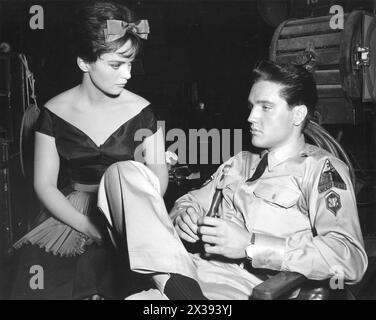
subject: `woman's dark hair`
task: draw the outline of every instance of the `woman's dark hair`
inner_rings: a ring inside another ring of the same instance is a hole
[[[263,80],[278,83],[284,86],[280,92],[281,97],[283,97],[291,108],[298,105],[306,105],[308,112],[307,116],[305,120],[305,125],[312,117],[313,119],[315,109],[318,99],[316,85],[315,81],[311,73],[304,68],[304,67],[291,64],[285,65],[266,60],[262,60],[257,63],[252,72],[252,84]]]
[[[134,58],[141,49],[142,40],[136,34],[131,31],[127,31],[124,36],[114,41],[106,42],[105,39],[104,29],[107,28],[107,20],[121,20],[129,23],[135,21],[133,14],[128,8],[120,4],[108,1],[91,1],[80,6],[76,14],[74,32],[73,36],[75,56],[79,57],[88,62],[94,62],[104,53],[114,52],[124,45],[127,41],[131,41],[131,48],[123,54],[127,58]]]

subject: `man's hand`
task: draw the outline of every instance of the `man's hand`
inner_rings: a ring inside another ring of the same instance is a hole
[[[199,238],[197,234],[197,229],[198,227],[197,222],[199,218],[199,216],[195,209],[192,207],[187,207],[186,209],[185,207],[183,212],[179,214],[175,220],[175,228],[180,238],[188,242],[193,243],[198,242]]]
[[[204,245],[205,252],[211,254],[217,254],[232,259],[240,259],[246,257],[245,248],[250,244],[251,235],[245,227],[241,227],[237,224],[229,220],[219,218],[203,217],[198,220],[198,232]]]

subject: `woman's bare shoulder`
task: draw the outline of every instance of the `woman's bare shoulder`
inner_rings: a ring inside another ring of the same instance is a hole
[[[55,114],[59,115],[67,109],[67,107],[71,106],[74,100],[75,93],[76,91],[76,87],[74,87],[63,92],[52,98],[48,101],[45,103],[45,107]]]
[[[140,110],[140,111],[150,104],[150,102],[146,99],[132,92],[125,89],[124,90],[119,101],[121,104],[127,107],[132,107],[132,108]]]

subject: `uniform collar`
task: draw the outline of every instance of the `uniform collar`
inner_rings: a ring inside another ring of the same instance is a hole
[[[273,169],[276,166],[284,161],[289,158],[297,155],[300,154],[305,147],[306,146],[304,137],[302,134],[301,136],[297,142],[291,143],[283,146],[277,149],[270,152],[266,151],[266,150],[262,152],[261,156],[268,152],[268,167],[269,171]]]

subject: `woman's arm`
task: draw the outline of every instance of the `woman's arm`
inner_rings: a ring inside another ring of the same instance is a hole
[[[164,137],[163,132],[161,127],[151,136],[146,138],[143,143],[144,157],[145,162],[148,168],[152,170],[157,176],[159,178],[161,190],[161,195],[163,196],[167,188],[168,184],[168,171],[166,163],[165,154],[165,150]]]
[[[95,226],[89,221],[88,217],[78,212],[58,189],[57,184],[60,162],[58,153],[56,149],[54,138],[42,133],[36,132],[35,141],[34,177],[34,187],[37,195],[43,204],[51,213],[55,217],[59,220],[77,230],[87,235],[91,238],[99,241],[101,237],[99,232]]]

